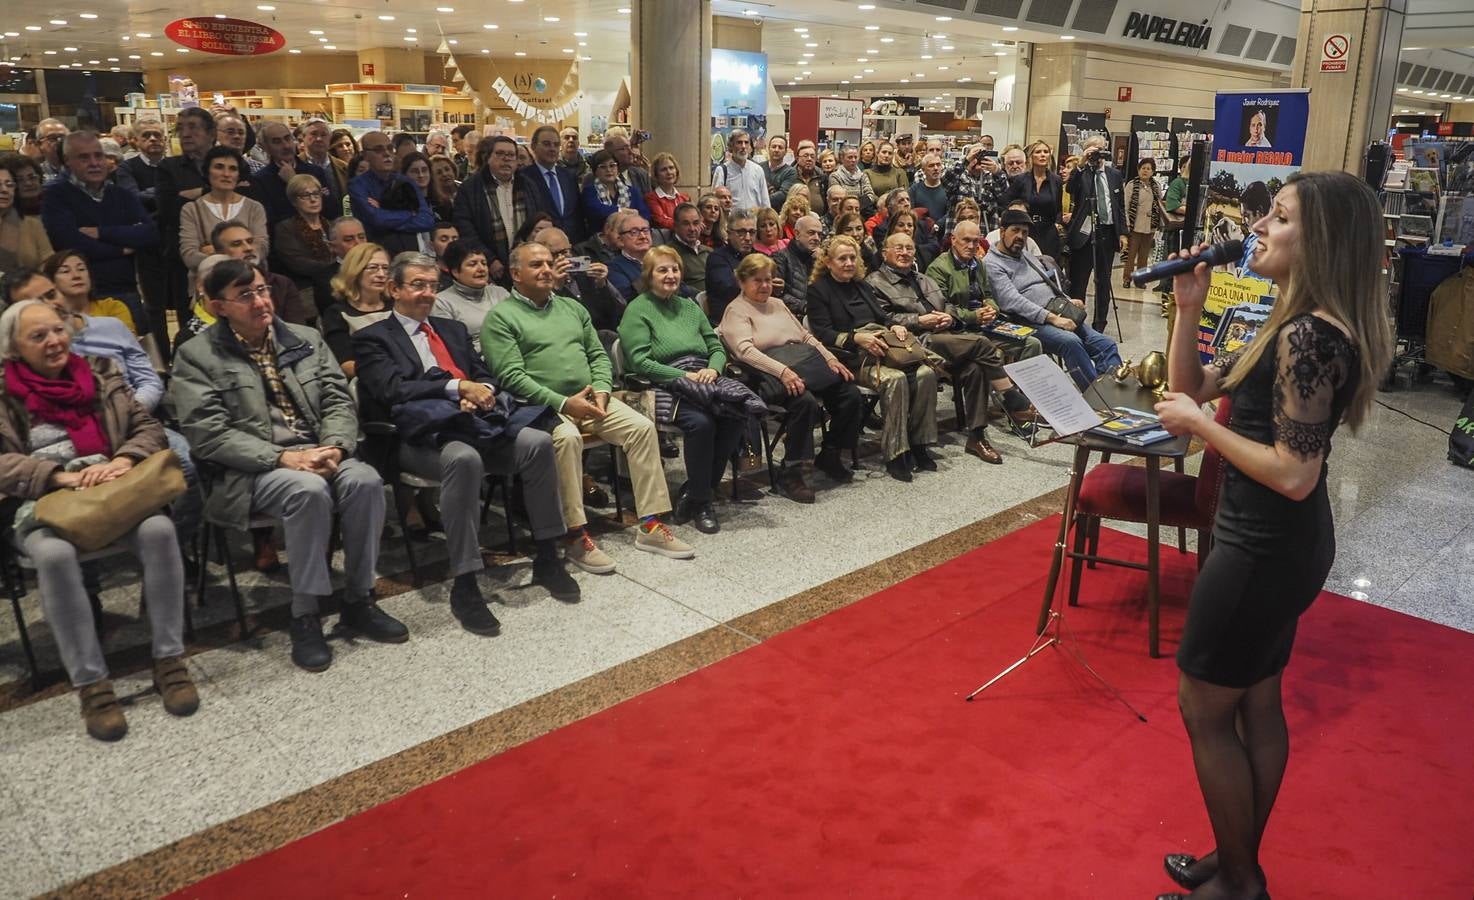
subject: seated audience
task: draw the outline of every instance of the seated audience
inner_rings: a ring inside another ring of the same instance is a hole
[[[348,378],[354,377],[355,371],[351,337],[358,330],[388,317],[393,307],[387,293],[390,259],[388,253],[377,244],[365,243],[356,246],[349,251],[332,283],[336,302],[323,313],[321,323],[322,337]]]
[[[204,293],[203,286],[204,280],[215,265],[232,258],[223,254],[214,254],[204,259],[196,269],[190,288],[191,303],[190,314],[184,326],[179,329],[174,340],[175,348],[206,330],[215,323],[216,318],[211,310],[208,296]]]
[[[456,321],[466,328],[474,351],[480,356],[480,332],[486,316],[495,305],[508,297],[510,293],[500,286],[491,284],[485,250],[462,241],[453,241],[446,250],[442,259],[452,275],[451,285],[439,293],[434,301],[433,314],[437,317]]]
[[[770,257],[787,247],[788,239],[782,235],[782,223],[778,213],[770,207],[757,208],[755,220],[757,232],[753,244],[754,251]]]
[[[726,243],[726,216],[723,204],[719,196],[713,192],[702,195],[697,205],[701,215],[702,229],[701,243],[714,250]]]
[[[673,558],[689,559],[696,554],[658,518],[672,510],[654,423],[612,396],[611,363],[584,307],[572,299],[556,295],[557,270],[552,256],[542,244],[530,243],[513,249],[512,260],[513,294],[489,313],[482,330],[483,354],[503,389],[518,397],[556,409],[561,420],[553,432],[564,521],[569,527],[566,554],[570,562],[595,575],[612,572],[616,563],[588,536],[583,502],[583,433],[622,446],[634,489],[636,511],[641,521],[635,541],[637,549]]]
[[[898,233],[904,234],[912,239],[915,250],[914,265],[918,272],[924,271],[937,254],[938,250],[937,245],[925,237],[917,216],[909,207],[909,200],[905,209],[901,209],[894,213],[883,227],[876,229],[878,234],[872,239],[881,246],[889,235]]]
[[[646,205],[650,211],[651,221],[655,227],[669,229],[674,228],[674,214],[678,206],[690,203],[690,197],[676,189],[680,176],[679,166],[671,153],[659,153],[654,158],[651,169],[653,186],[651,191],[645,195]]]
[[[833,235],[844,235],[855,241],[861,252],[861,262],[867,271],[877,268],[880,264],[879,252],[870,236],[865,233],[863,217],[856,211],[842,213],[835,221]]]
[[[1006,209],[1022,211],[1026,214],[1030,213],[1028,201],[1020,199],[1009,203]],[[1040,246],[1032,236],[1026,240],[1025,248],[1035,256],[1043,256]],[[1001,235],[1001,229],[995,229],[987,234],[985,240],[989,248],[999,243]]]
[[[970,313],[976,314],[976,327],[987,329],[997,320],[998,307],[991,294],[986,271],[978,257],[981,242],[979,225],[974,220],[964,220],[956,229],[950,249],[943,251],[925,271],[940,287],[947,302],[957,307],[964,318]],[[1016,337],[995,332],[989,338],[1005,349],[1005,355],[1012,361],[1040,355],[1044,348],[1035,336]]]
[[[978,324],[977,310],[965,310],[948,302],[939,285],[927,275],[918,273],[914,265],[914,246],[908,234],[894,232],[885,241],[882,267],[868,276],[866,280],[888,312],[890,325],[901,325],[918,336],[923,345],[944,359],[948,372],[963,387],[969,434],[966,451],[988,463],[1001,464],[1002,458],[987,438],[989,387],[1000,394],[1004,408],[1015,424],[1022,427],[1033,419],[1030,404],[1002,368],[1006,360],[1003,350],[985,335],[961,330],[966,326]]]
[[[714,534],[720,529],[711,499],[752,418],[766,414],[766,407],[747,387],[722,375],[727,363],[726,353],[702,310],[691,300],[681,296],[682,278],[680,256],[675,250],[664,246],[651,249],[644,257],[641,283],[645,289],[630,302],[619,325],[620,347],[629,373],[646,378],[657,387],[656,422],[676,425],[683,432],[687,480],[678,492],[673,518],[677,525],[693,519],[698,531]]]
[[[651,228],[647,220],[639,213],[621,209],[609,218],[611,236],[618,251],[611,259],[608,265],[610,283],[627,303],[637,295],[644,257],[652,246]]]
[[[179,251],[185,266],[192,270],[206,256],[223,250],[212,245],[211,233],[215,226],[226,221],[239,222],[253,234],[256,252],[265,259],[271,246],[265,208],[257,201],[238,192],[237,187],[241,172],[245,171],[245,161],[238,152],[224,145],[209,149],[204,158],[204,169],[208,187],[200,197],[184,205],[180,213]]]
[[[314,311],[323,308],[322,298],[316,296],[318,280],[336,270],[337,261],[328,240],[329,224],[321,214],[329,192],[312,175],[298,174],[287,184],[287,196],[295,210],[295,214],[277,223],[273,235],[272,248],[281,274],[289,276],[297,287],[305,308]],[[350,221],[361,231],[361,225],[354,220]]]
[[[99,298],[95,297],[93,280],[88,262],[80,250],[70,249],[54,253],[45,260],[41,269],[70,307],[91,317],[104,317],[119,320],[135,338],[138,332],[128,306],[120,300],[109,297]]]
[[[573,298],[583,305],[597,331],[616,331],[624,311],[625,300],[609,281],[609,268],[603,263],[591,260],[583,271],[574,271],[573,255],[568,236],[558,228],[549,228],[542,231],[536,241],[547,249],[554,260],[555,278],[554,291],[560,295]]]
[[[55,490],[85,490],[123,476],[137,463],[168,447],[161,425],[139,405],[111,360],[86,360],[71,351],[70,331],[58,312],[42,300],[22,300],[0,313],[0,355],[4,361],[0,391],[14,402],[0,404],[0,492],[21,502],[12,512],[10,540],[33,561],[44,613],[71,683],[78,688],[85,729],[94,738],[111,742],[126,735],[127,723],[111,682],[76,547],[36,520],[34,501]],[[188,717],[199,707],[198,695],[183,660],[184,567],[173,524],[162,509],[137,524],[121,541],[140,560],[152,641],[153,679],[169,714]]]
[[[612,151],[602,150],[594,154],[590,162],[592,173],[582,193],[581,203],[584,213],[586,231],[591,234],[600,231],[608,218],[618,210],[633,210],[648,221],[650,213],[643,195],[637,188],[621,177],[621,166]]]
[[[266,271],[255,243],[255,235],[242,223],[232,220],[228,220],[216,224],[210,235],[210,243],[220,253],[232,258],[241,259],[255,266],[262,268],[265,279],[272,292],[274,304],[283,319],[294,324],[314,325],[318,317],[316,309],[303,300],[292,279],[282,274]]]
[[[439,289],[444,289],[451,283],[452,277],[444,259],[444,254],[449,245],[460,239],[459,231],[452,222],[438,220],[427,235],[426,247],[422,252],[436,259]]]
[[[802,325],[790,308],[775,299],[773,288],[775,266],[770,258],[750,253],[736,268],[742,292],[726,309],[717,330],[736,362],[756,373],[757,390],[765,401],[784,407],[785,453],[778,481],[779,492],[799,503],[814,503],[814,494],[803,478],[803,462],[813,459],[815,467],[837,482],[848,483],[854,476],[843,460],[843,452],[855,448],[862,423],[863,405],[849,369]],[[826,411],[829,419],[824,446],[815,458],[813,433]],[[795,367],[805,368],[812,383],[806,382]]]
[[[933,472],[937,466],[925,447],[936,442],[937,375],[929,365],[920,364],[909,373],[884,364],[887,346],[883,332],[889,330],[899,341],[910,341],[911,335],[903,325],[888,325],[888,314],[864,279],[865,275],[857,241],[847,235],[836,235],[818,252],[808,291],[808,316],[814,333],[856,376],[857,384],[879,392],[882,423],[881,447],[888,475],[903,482],[912,481],[912,467]]]
[[[332,656],[320,623],[320,604],[332,591],[327,551],[336,516],[345,562],[346,588],[339,625],[378,642],[407,641],[407,628],[377,607],[372,592],[385,507],[383,483],[372,467],[354,457],[359,423],[344,378],[315,329],[285,323],[275,315],[269,288],[258,270],[239,259],[217,264],[204,284],[218,322],[205,333],[177,348],[170,397],[195,458],[216,473],[206,492],[206,516],[211,522],[243,531],[254,514],[282,520],[290,555],[292,660],[300,668],[317,673],[330,667]]]
[[[674,208],[670,247],[678,253],[682,264],[683,284],[692,291],[699,294],[706,288],[706,266],[711,249],[702,242],[703,223],[699,208],[686,201]]]
[[[21,214],[18,202],[18,187],[12,168],[17,168],[0,161],[0,273],[22,268],[37,268],[54,251],[39,216]]]
[[[259,125],[258,144],[266,151],[269,161],[253,174],[251,195],[264,207],[268,229],[274,229],[276,224],[296,214],[295,204],[290,199],[288,190],[291,179],[299,175],[310,175],[321,185],[329,185],[331,176],[318,165],[298,157],[298,141],[292,130],[282,122],[266,121]],[[227,215],[220,218],[235,218]]]
[[[392,262],[389,291],[394,300],[394,314],[353,334],[361,406],[399,424],[398,463],[403,470],[440,482],[439,501],[448,554],[451,611],[466,630],[483,635],[499,634],[500,624],[482,594],[477,577],[484,567],[479,538],[481,486],[487,471],[520,475],[524,500],[537,546],[532,578],[561,601],[578,602],[581,592],[557,555],[558,539],[566,531],[561,514],[553,442],[548,432],[536,426],[551,415],[546,407],[532,407],[502,393],[481,358],[473,349],[466,327],[456,320],[429,315],[436,300],[437,270],[433,259],[423,254],[402,253]],[[459,411],[474,414],[485,427],[477,434],[447,427],[410,431],[408,424],[433,414],[448,417]],[[400,415],[406,404],[416,409],[411,420]]]
[[[810,212],[796,221],[794,235],[783,251],[773,255],[776,266],[770,280],[775,279],[782,287],[779,293],[782,301],[796,317],[806,316],[806,294],[816,252],[823,238],[823,225],[818,217]]]
[[[738,210],[732,212],[728,220],[726,242],[708,256],[705,277],[709,320],[713,322],[719,322],[727,305],[740,294],[740,288],[734,272],[742,258],[753,251],[753,245],[756,235],[756,220],[751,210]],[[776,290],[784,289],[779,285]]]
[[[1045,351],[1062,359],[1066,370],[1082,390],[1101,374],[1119,366],[1121,362],[1115,341],[1096,331],[1087,322],[1049,311],[1047,305],[1056,300],[1072,303],[1083,311],[1083,301],[1072,300],[1066,296],[1060,283],[1059,271],[1051,259],[1030,254],[1025,247],[1033,223],[1028,213],[1008,209],[1003,216],[1003,227],[999,243],[993,246],[984,261],[993,294],[1001,310],[1012,319],[1034,326]]]
[[[335,302],[331,280],[338,272],[344,258],[353,247],[367,242],[366,231],[361,222],[349,215],[344,215],[334,220],[327,226],[326,235],[327,243],[333,258],[332,266],[323,270],[313,278],[313,291],[315,304],[320,314]]]

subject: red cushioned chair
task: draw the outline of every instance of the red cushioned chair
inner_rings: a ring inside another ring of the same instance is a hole
[[[1146,468],[1142,466],[1102,462],[1087,472],[1081,484],[1074,514],[1074,532],[1069,605],[1077,605],[1082,565],[1089,562],[1092,568],[1096,562],[1146,570],[1154,586],[1159,576],[1155,566],[1135,562],[1099,557],[1098,552],[1100,521],[1106,519],[1145,523],[1147,518]],[[1222,457],[1215,448],[1206,445],[1198,476],[1159,471],[1159,526],[1196,530],[1197,563],[1200,570],[1210,545],[1211,533],[1223,477]],[[1149,610],[1151,657],[1158,657],[1158,609],[1154,603]],[[1230,417],[1230,400],[1226,396],[1219,399],[1215,420],[1226,426]],[[1088,539],[1090,552],[1084,552]]]

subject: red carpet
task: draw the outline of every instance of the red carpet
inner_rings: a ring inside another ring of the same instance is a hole
[[[1150,719],[1142,725],[1062,653],[1049,649],[968,705],[962,697],[1028,649],[1056,519],[1030,527],[757,647],[182,890],[189,897],[277,896],[1148,898],[1173,887],[1160,870],[1162,854],[1212,846],[1175,703],[1176,670],[1171,658],[1147,658],[1143,573],[1108,568],[1085,573],[1082,607],[1068,616],[1088,660]],[[1469,768],[1474,731],[1466,690],[1474,681],[1474,636],[1327,593],[1305,616],[1286,684],[1293,756],[1262,857],[1274,898],[1469,898],[1474,887],[1474,781]],[[1163,650],[1170,655],[1179,636],[1192,557],[1164,551]],[[1102,549],[1144,559],[1145,542],[1107,530]]]

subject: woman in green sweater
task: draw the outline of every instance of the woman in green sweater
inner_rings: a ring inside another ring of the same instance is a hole
[[[682,269],[679,255],[667,245],[648,250],[642,265],[642,292],[627,305],[618,329],[627,371],[650,380],[657,388],[657,421],[675,424],[683,433],[687,480],[676,498],[674,519],[678,524],[692,518],[698,530],[710,534],[720,530],[712,505],[713,490],[720,484],[727,462],[734,456],[752,414],[765,412],[766,406],[746,387],[732,379],[719,376],[727,363],[726,352],[704,313],[694,301],[680,296]]]

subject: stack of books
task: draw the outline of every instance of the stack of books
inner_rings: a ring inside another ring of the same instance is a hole
[[[1172,435],[1161,427],[1159,417],[1152,413],[1125,407],[1114,407],[1111,411],[1113,416],[1089,431],[1093,434],[1117,439],[1133,446],[1145,446],[1172,439]]]

